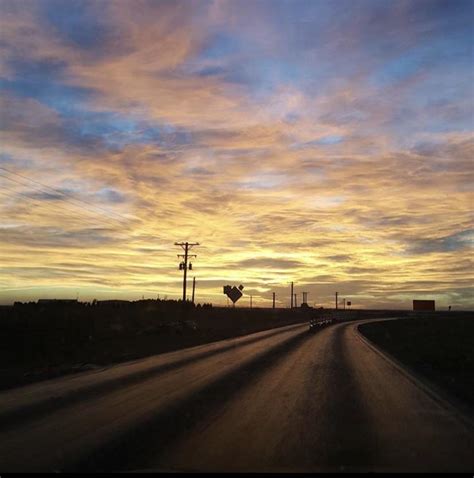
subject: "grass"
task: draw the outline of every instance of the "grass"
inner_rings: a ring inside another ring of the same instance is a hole
[[[358,328],[362,334],[375,344],[390,354],[415,372],[426,378],[468,407],[474,413],[474,318],[463,317],[430,318],[426,317],[363,324]]]
[[[118,363],[257,332],[269,329],[308,321],[307,314],[289,310],[273,311],[247,311],[243,309],[214,309],[190,312],[189,316],[196,324],[196,330],[188,329],[183,330],[159,327],[167,323],[175,323],[179,317],[153,310],[149,312],[139,309],[109,311],[103,316],[93,317],[93,308],[80,308],[76,310],[40,311],[32,307],[15,316],[0,318],[0,390],[6,389],[95,367]],[[118,330],[113,328],[113,324],[121,326]]]

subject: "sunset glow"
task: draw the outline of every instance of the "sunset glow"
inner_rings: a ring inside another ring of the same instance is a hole
[[[273,290],[281,307],[289,304],[289,281],[295,281],[295,292],[308,291],[310,305],[332,306],[335,291],[358,307],[410,308],[412,299],[436,299],[437,308],[473,308],[472,245],[474,91],[472,1],[237,0],[233,1],[0,1],[0,126],[0,304],[41,298],[122,299],[180,297],[182,279],[175,241],[199,241],[190,277],[197,276],[197,302],[227,303],[221,289],[224,284],[243,284],[246,295],[252,294],[254,306],[270,306]]]

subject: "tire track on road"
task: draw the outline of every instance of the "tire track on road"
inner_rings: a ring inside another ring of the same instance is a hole
[[[0,468],[5,470],[40,471],[62,470],[67,466],[69,470],[72,463],[81,462],[82,457],[92,454],[97,450],[106,447],[107,443],[127,435],[130,431],[153,419],[162,412],[194,395],[209,384],[213,383],[265,355],[275,348],[297,336],[305,336],[304,327],[299,325],[265,340],[259,340],[249,345],[233,347],[225,353],[221,353],[203,360],[198,360],[183,367],[152,377],[136,386],[127,386],[110,393],[55,410],[51,413],[24,423],[20,426],[0,432]],[[29,461],[23,461],[24,449],[29,450]]]
[[[300,324],[277,329],[264,335],[241,340],[231,339],[231,342],[218,348],[198,353],[166,363],[161,363],[143,370],[133,371],[126,375],[120,375],[111,379],[107,379],[83,386],[73,387],[62,394],[53,394],[45,398],[37,400],[22,406],[3,406],[0,412],[0,428],[4,431],[45,415],[62,408],[93,398],[120,390],[127,386],[137,385],[159,375],[175,369],[178,369],[216,355],[224,353],[235,348],[250,345],[259,341],[266,340],[301,326]],[[11,395],[11,391],[0,393],[0,405]],[[27,386],[29,390],[34,390],[34,387],[41,387],[45,382]],[[191,349],[183,349],[183,353],[187,353]],[[116,367],[126,366],[129,364],[121,364]],[[16,395],[17,390],[12,391]],[[171,353],[176,354],[176,351]]]
[[[271,348],[255,358],[205,386],[194,393],[155,415],[151,420],[139,423],[122,436],[108,443],[103,447],[63,471],[81,472],[142,469],[154,461],[154,454],[165,446],[169,446],[183,435],[196,426],[198,422],[205,422],[209,415],[218,413],[218,409],[225,406],[226,402],[243,388],[250,386],[263,373],[269,368],[275,365],[277,361],[284,360],[289,352],[312,337],[305,331]]]

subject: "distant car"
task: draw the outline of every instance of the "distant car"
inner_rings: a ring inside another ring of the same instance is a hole
[[[316,332],[320,330],[326,326],[331,324],[333,321],[333,319],[311,319],[309,323],[309,331],[312,332]]]

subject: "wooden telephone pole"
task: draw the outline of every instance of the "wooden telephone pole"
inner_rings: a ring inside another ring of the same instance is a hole
[[[198,257],[194,254],[189,254],[189,252],[194,246],[198,246],[199,243],[180,242],[176,242],[175,245],[179,246],[183,249],[184,253],[176,255],[184,260],[179,264],[179,269],[183,271],[183,290],[182,301],[185,302],[186,300],[186,289],[187,273],[188,269],[192,271],[192,263],[188,263],[188,259],[192,257]]]
[[[193,305],[195,301],[195,291],[196,279],[197,278],[193,277],[192,295],[192,301]]]

